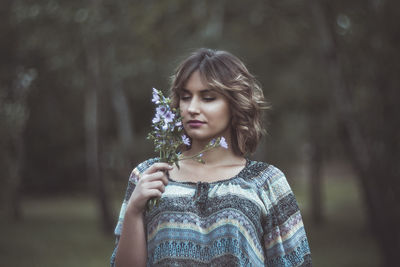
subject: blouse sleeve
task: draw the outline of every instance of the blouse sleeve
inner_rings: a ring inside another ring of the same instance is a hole
[[[300,266],[312,266],[310,250],[303,223],[299,208],[297,202],[284,174],[278,169],[270,165],[267,171],[266,179],[262,189],[262,196],[264,204],[266,208],[266,214],[265,219],[262,223],[264,234],[263,238],[265,254],[265,265],[270,267],[279,266],[285,267]]]
[[[128,184],[124,198],[121,207],[117,224],[114,231],[114,234],[116,238],[115,242],[115,246],[110,260],[111,267],[115,267],[115,259],[119,241],[122,229],[123,222],[127,206],[127,205],[141,173],[142,173],[155,162],[158,160],[156,159],[151,159],[144,162],[143,162],[133,169],[129,177]]]

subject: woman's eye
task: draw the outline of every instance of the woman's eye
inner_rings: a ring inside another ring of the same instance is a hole
[[[216,99],[215,98],[215,97],[205,97],[203,98],[206,102],[210,102]]]
[[[182,100],[186,100],[190,99],[190,96],[181,96],[180,99]]]

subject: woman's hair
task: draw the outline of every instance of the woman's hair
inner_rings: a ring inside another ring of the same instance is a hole
[[[243,63],[235,56],[225,51],[218,51],[202,48],[194,52],[179,65],[171,79],[171,94],[172,106],[176,108],[179,107],[179,96],[191,75],[194,71],[199,71],[204,83],[208,85],[209,89],[213,89],[227,98],[229,102],[230,109],[232,116],[231,126],[232,132],[232,146],[234,153],[242,156],[254,152],[264,132],[262,125],[261,110],[267,108],[261,87],[253,75],[251,75]]]

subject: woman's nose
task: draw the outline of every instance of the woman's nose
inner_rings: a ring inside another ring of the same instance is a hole
[[[195,97],[193,98],[192,98],[188,107],[188,112],[194,114],[198,114],[200,111],[199,102]]]

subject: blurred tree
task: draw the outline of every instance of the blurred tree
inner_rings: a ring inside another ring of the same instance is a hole
[[[99,153],[99,131],[98,122],[100,118],[98,109],[99,103],[98,97],[100,92],[105,90],[103,88],[105,83],[102,78],[101,50],[101,41],[98,37],[98,32],[96,28],[102,20],[102,16],[100,6],[103,3],[99,0],[90,0],[88,7],[91,11],[91,15],[88,19],[88,23],[84,26],[82,36],[84,52],[86,57],[87,71],[87,86],[85,94],[85,125],[86,147],[86,159],[90,188],[93,188],[93,192],[97,201],[103,227],[104,233],[110,233],[114,225],[109,205],[108,195],[107,195],[103,172],[101,172]]]
[[[399,80],[398,76],[393,73],[400,73],[399,53],[394,53],[400,44],[400,38],[394,38],[395,34],[399,34],[400,26],[392,24],[396,17],[396,11],[400,7],[397,1],[372,1],[364,8],[365,16],[364,25],[368,26],[361,38],[352,40],[358,48],[360,43],[364,45],[363,49],[354,56],[342,51],[340,37],[336,34],[334,25],[335,21],[342,31],[346,31],[350,26],[350,18],[344,14],[338,14],[333,4],[329,2],[320,0],[310,1],[315,24],[318,28],[320,37],[320,47],[327,70],[328,77],[332,87],[338,117],[345,132],[344,139],[352,162],[359,177],[363,189],[371,226],[382,252],[384,262],[384,266],[396,266],[398,262],[397,254],[400,249],[400,211],[397,206],[400,201],[400,183],[398,179],[400,172],[399,160],[400,142],[398,135],[400,131],[399,106],[395,99],[400,99],[400,94],[397,87]],[[353,64],[361,61],[366,64],[359,67],[357,76],[352,75],[351,69],[346,68],[344,56],[351,56]],[[346,50],[351,51],[348,42]],[[367,76],[372,75],[372,80]]]
[[[0,31],[1,35],[0,48],[1,57],[0,70],[0,146],[2,153],[0,153],[0,168],[3,172],[0,178],[2,183],[1,190],[1,200],[0,204],[5,214],[16,220],[21,219],[20,194],[21,184],[25,158],[25,141],[23,137],[29,115],[29,109],[27,103],[27,98],[37,74],[34,68],[27,68],[17,54],[18,35],[18,28],[13,24],[12,17],[12,1],[3,1],[2,7],[0,10]]]
[[[322,115],[317,113],[313,113],[308,115],[309,121],[309,161],[309,165],[310,191],[311,214],[313,221],[316,225],[322,224],[324,220],[323,201],[322,171],[324,158],[323,147],[323,136],[325,136],[321,133]]]

